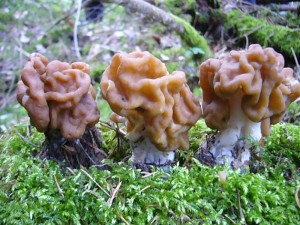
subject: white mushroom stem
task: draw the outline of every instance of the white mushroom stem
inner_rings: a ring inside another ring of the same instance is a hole
[[[167,152],[163,152],[158,149],[148,138],[144,138],[143,140],[135,142],[130,143],[133,150],[133,155],[132,157],[135,163],[144,163],[154,165],[163,165],[167,163],[168,162],[173,162],[175,158],[175,154],[174,151]]]
[[[217,164],[223,165],[227,162],[231,164],[234,162],[237,167],[239,167],[243,165],[247,165],[250,160],[250,146],[244,146],[243,151],[239,154],[237,159],[233,154],[233,150],[235,145],[238,140],[244,137],[249,137],[254,140],[259,141],[262,136],[260,122],[257,123],[250,120],[244,113],[241,107],[242,93],[237,93],[230,101],[230,117],[229,121],[228,126],[225,130],[221,130],[216,138],[215,143],[211,150]]]

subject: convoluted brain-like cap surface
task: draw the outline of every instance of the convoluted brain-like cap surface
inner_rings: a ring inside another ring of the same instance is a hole
[[[270,125],[279,122],[283,114],[290,103],[300,96],[300,84],[293,76],[293,70],[289,68],[284,68],[284,59],[282,55],[270,48],[263,49],[259,44],[249,45],[249,49],[245,51],[233,51],[226,55],[222,56],[217,59],[209,59],[200,65],[200,85],[203,90],[203,110],[207,125],[212,128],[216,128],[220,130],[226,129],[230,115],[229,101],[235,94],[242,94],[242,109],[245,115],[251,120],[255,122],[262,122],[262,131],[264,135],[268,134]]]
[[[89,75],[89,66],[81,62],[70,64],[58,61],[53,61],[49,63],[45,57],[39,54],[32,54],[29,61],[25,66],[21,75],[21,79],[18,84],[17,91],[18,92],[17,99],[27,110],[31,119],[31,123],[36,126],[39,131],[44,132],[49,129],[52,130],[60,130],[62,134],[65,138],[77,138],[81,137],[87,127],[92,127],[99,119],[99,112],[96,106],[95,99],[95,92],[92,87]]]
[[[127,128],[130,140],[136,141],[143,136],[149,138],[161,151],[171,151],[180,148],[188,148],[188,143],[187,130],[201,117],[201,110],[199,102],[194,97],[185,83],[186,79],[183,72],[176,71],[170,75],[162,62],[147,52],[135,52],[128,54],[118,54],[114,56],[111,64],[104,73],[100,84],[102,95],[108,102],[113,111],[119,115],[127,118],[128,121]]]
[[[44,83],[41,79],[41,77],[46,71],[46,67],[48,63],[48,59],[40,54],[31,54],[29,61],[25,65],[22,71],[21,75],[21,79],[17,85],[17,99],[19,103],[25,107],[29,115],[31,123],[34,126],[40,131],[43,132],[47,130],[50,121],[49,114],[49,109],[45,95],[44,90]]]

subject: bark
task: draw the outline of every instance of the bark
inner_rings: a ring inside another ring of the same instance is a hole
[[[110,0],[107,2],[118,4],[135,12],[137,12],[142,13],[145,17],[151,21],[160,22],[169,28],[177,32],[182,33],[184,32],[184,27],[180,24],[174,20],[172,16],[161,9],[145,1],[139,0]]]

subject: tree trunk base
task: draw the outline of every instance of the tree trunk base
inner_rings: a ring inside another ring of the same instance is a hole
[[[92,127],[91,129],[86,129],[86,130],[81,138],[71,140],[63,138],[60,132],[46,131],[45,134],[46,140],[44,141],[42,151],[38,155],[39,158],[44,159],[49,159],[54,161],[64,167],[77,168],[85,167],[89,167],[93,165],[100,169],[107,169],[108,166],[101,161],[107,157],[107,155],[101,148],[102,139],[100,134],[96,127]]]

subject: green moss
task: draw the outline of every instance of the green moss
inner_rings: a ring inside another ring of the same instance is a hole
[[[208,44],[206,39],[191,25],[187,22],[181,18],[174,15],[171,16],[180,24],[184,27],[185,31],[182,37],[185,42],[186,42],[188,46],[192,47],[196,47],[202,49],[205,53],[204,58],[208,58],[212,56],[214,56],[213,55]]]
[[[271,136],[267,140],[265,144],[265,148],[264,157],[265,162],[272,166],[279,165],[283,163],[288,167],[293,166],[300,167],[300,137],[299,139],[300,131],[300,126],[298,126],[291,124],[284,123],[280,123],[273,126]]]
[[[194,152],[196,152],[198,149],[201,142],[205,139],[205,135],[212,131],[211,129],[206,126],[204,119],[201,119],[191,128],[189,132],[190,140],[190,149]]]
[[[290,27],[298,29],[296,28],[299,28],[300,24],[299,15],[296,15],[295,13],[288,11],[287,10],[286,17],[286,18]]]
[[[185,12],[189,10],[194,10],[195,8],[195,0],[188,0],[184,1],[180,0],[164,0],[163,3],[166,7],[166,9],[171,11],[173,14],[182,16],[182,12],[184,11]]]
[[[100,171],[94,168],[74,170],[68,169],[62,169],[55,163],[51,161],[42,162],[38,159],[32,157],[32,152],[37,151],[28,141],[40,147],[43,135],[32,130],[29,134],[25,125],[19,125],[0,137],[0,205],[6,207],[0,207],[0,224],[113,224],[140,224],[233,224],[297,224],[300,219],[299,210],[296,204],[294,196],[295,190],[300,184],[300,177],[297,173],[287,180],[282,173],[282,168],[273,166],[254,174],[247,171],[242,175],[239,170],[233,171],[228,168],[216,167],[212,168],[201,165],[195,159],[189,168],[174,166],[168,174],[158,169],[151,174],[144,174],[123,163],[115,164],[108,162],[112,166],[112,171]],[[272,134],[266,143],[266,152],[274,153],[288,150],[289,154],[283,154],[286,158],[293,157],[291,150],[299,150],[299,128],[291,125],[280,124],[274,126]],[[190,131],[191,139],[191,149],[198,149],[199,141],[209,130],[201,119]],[[111,129],[100,127],[107,148],[113,148],[112,139],[114,135]],[[220,171],[226,172],[227,176],[225,183],[220,183],[219,175]],[[111,194],[117,187],[119,183],[119,188],[113,199]],[[20,138],[16,131],[25,138]],[[284,134],[286,128],[289,136]]]
[[[107,66],[108,65],[100,64],[102,63],[97,63],[97,65],[91,65],[91,70],[90,74],[93,79],[98,82],[100,82],[102,75],[105,70]]]
[[[264,19],[258,19],[237,10],[232,10],[227,16],[227,20],[226,25],[227,29],[231,27],[235,27],[237,31],[240,36],[247,35],[254,41],[266,47],[272,47],[281,53],[292,57],[292,47],[298,56],[300,53],[300,29],[291,29],[288,27],[277,25],[272,24],[268,22]]]

